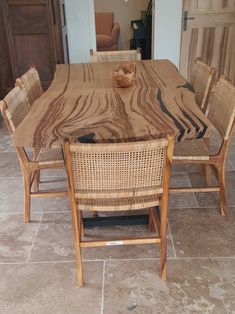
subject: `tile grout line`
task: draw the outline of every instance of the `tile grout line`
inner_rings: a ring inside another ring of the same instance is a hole
[[[66,177],[62,176],[63,175],[59,176],[47,175],[43,175],[42,179],[53,178],[57,179],[61,179],[61,178],[64,180],[50,181],[45,181],[41,183],[45,184],[49,184],[55,182],[62,183],[63,181],[63,183],[67,182],[66,179],[67,181]],[[22,181],[22,175],[16,176],[1,176],[0,174],[0,179],[3,180],[9,181],[15,179],[13,180],[17,180],[21,179]]]
[[[102,289],[101,304],[101,314],[103,314],[104,308],[104,294],[105,278],[105,262],[106,262],[104,259],[103,266],[103,270],[102,285]]]
[[[214,210],[218,209],[218,206],[214,205],[215,206],[210,206],[192,207],[193,206],[189,207],[171,208],[172,210],[187,209],[216,209]],[[65,213],[69,213],[72,211],[68,210],[62,210],[58,211],[43,211],[44,214],[52,214]],[[7,215],[5,214],[14,215],[22,215],[22,212],[0,212],[0,215]],[[235,208],[235,204],[233,205],[228,205],[227,207],[232,209]],[[34,211],[31,213],[36,214],[40,214],[43,212],[39,211]]]
[[[0,262],[0,265],[23,265],[30,264],[28,265],[39,264],[57,264],[70,263],[74,263],[77,261],[73,260],[68,260],[70,261],[63,260],[65,261],[39,261],[19,262]],[[208,259],[213,260],[230,259],[235,260],[235,256],[216,256],[198,257],[194,256],[196,257],[176,257],[178,258],[172,257],[168,257],[167,260],[175,260],[179,261],[182,260],[206,260]],[[128,261],[151,261],[160,260],[160,258],[156,258],[152,257],[153,258],[127,258],[113,259],[99,260],[101,259],[95,260],[82,260],[86,263],[93,262],[109,262]]]
[[[177,258],[176,252],[175,248],[172,234],[170,224],[168,219],[168,227],[169,233],[171,240],[173,251],[175,256],[174,256],[176,260]]]
[[[29,263],[29,258],[30,260],[31,253],[33,249],[34,244],[37,234],[39,230],[39,226],[40,227],[43,215],[43,213],[42,211],[38,225],[35,232],[31,247],[29,251],[28,256],[26,262],[26,264]]]
[[[192,193],[197,206],[198,209],[199,207],[199,205],[195,192]],[[192,184],[189,177],[188,173],[186,171],[186,175],[188,179],[189,186],[192,187]]]
[[[59,211],[33,211],[32,214],[55,214],[62,213],[60,214],[65,213],[70,213],[70,210],[61,210]],[[22,212],[0,212],[0,215],[23,215]]]

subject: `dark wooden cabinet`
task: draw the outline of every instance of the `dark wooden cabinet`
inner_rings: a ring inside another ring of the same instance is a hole
[[[29,69],[30,65],[35,65],[38,69],[42,84],[45,89],[49,86],[53,78],[56,64],[67,62],[68,49],[67,51],[66,29],[63,6],[63,1],[59,0],[1,0],[2,4],[2,23],[4,27],[5,37],[7,40],[3,43],[8,53],[8,61],[11,66],[11,74],[9,71],[13,85],[16,77],[20,76]],[[3,85],[9,85],[9,80],[3,77],[2,90],[7,87]],[[4,68],[3,60],[1,59],[0,69]]]
[[[8,91],[11,86],[12,86],[13,82],[13,77],[10,59],[10,53],[7,38],[7,34],[3,16],[3,4],[1,0],[0,1],[0,99],[2,99]]]

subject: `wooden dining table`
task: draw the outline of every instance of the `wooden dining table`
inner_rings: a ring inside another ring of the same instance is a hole
[[[157,139],[169,134],[174,135],[176,141],[181,141],[206,137],[214,130],[213,126],[195,102],[195,94],[193,88],[180,74],[175,65],[168,60],[144,60],[135,62],[135,79],[133,85],[127,88],[114,87],[113,78],[113,71],[119,67],[122,62],[106,62],[57,65],[53,81],[48,89],[33,105],[30,111],[22,122],[16,129],[14,133],[14,139],[16,146],[33,147],[37,145],[41,147],[61,147],[65,138],[75,142],[103,143],[135,141]]]

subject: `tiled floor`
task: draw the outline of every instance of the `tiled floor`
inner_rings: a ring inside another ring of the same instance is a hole
[[[84,288],[77,288],[71,224],[68,199],[42,199],[33,201],[32,223],[23,224],[22,182],[19,164],[6,129],[1,123],[0,130],[0,314],[36,314],[45,313],[68,314],[79,313],[84,314],[149,313],[211,313],[216,314],[235,313],[235,167],[235,135],[230,148],[227,165],[227,180],[229,216],[221,217],[218,212],[218,198],[217,193],[170,195],[168,247],[168,280],[165,284],[159,278],[159,248],[152,245],[83,249],[85,284]],[[172,185],[176,186],[180,184],[190,185],[199,183],[201,179],[198,167],[190,167],[174,166]],[[96,228],[86,230],[89,237],[96,235],[100,237],[105,233],[122,236],[124,227]],[[47,185],[51,185],[51,180],[55,178],[59,180],[58,187],[66,185],[64,173],[60,171],[44,173],[44,179],[48,181]],[[129,235],[149,233],[145,226],[127,227]]]

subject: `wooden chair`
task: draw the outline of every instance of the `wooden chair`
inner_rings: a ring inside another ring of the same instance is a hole
[[[218,153],[215,154],[211,154],[209,148],[209,143],[201,139],[193,140],[175,144],[173,163],[194,163],[201,164],[206,166],[207,186],[201,187],[183,188],[171,189],[172,192],[209,192],[216,191],[220,193],[220,209],[221,215],[226,215],[227,211],[226,200],[225,171],[225,165],[227,153],[234,125],[235,117],[235,87],[223,77],[220,77],[210,98],[209,102],[210,108],[208,116],[209,119],[218,131],[222,140]],[[218,186],[208,186],[209,182],[209,173],[208,168],[213,170],[218,181]]]
[[[197,57],[199,58],[196,58],[190,80],[190,84],[192,85],[195,91],[195,93],[196,103],[200,106],[201,110],[205,113],[207,109],[207,106],[209,98],[214,82],[216,73],[215,69],[210,67],[206,64],[202,62],[201,58]]]
[[[36,173],[42,169],[49,169],[64,168],[64,162],[62,152],[61,150],[40,149],[37,156],[32,160],[28,156],[24,147],[19,147],[15,146],[16,151],[20,161],[23,178],[24,188],[24,221],[29,223],[30,219],[30,208],[31,198],[36,197],[54,197],[65,196],[69,193],[66,191],[38,191],[32,192],[31,189]],[[11,135],[14,143],[14,132],[17,127],[22,121],[29,111],[30,110],[30,106],[24,93],[22,89],[17,86],[12,90],[11,90],[4,100],[0,102],[1,110],[3,116],[6,124]]]
[[[31,67],[30,69],[19,78],[16,79],[16,81],[15,85],[18,86],[24,91],[28,101],[29,105],[32,106],[36,99],[37,99],[42,95],[43,91],[41,83],[38,72],[35,67]]]
[[[20,87],[24,92],[27,98],[28,102],[30,106],[31,107],[38,98],[43,94],[43,90],[38,72],[35,66],[32,66],[31,68],[20,77],[16,79],[15,85]],[[45,154],[48,154],[54,158],[52,159],[61,159],[62,155],[62,150],[60,149],[47,149],[47,153]],[[35,172],[34,183],[34,190],[36,193],[39,189],[40,179],[40,170],[39,170]],[[33,160],[37,160],[39,158],[39,154],[44,154],[46,150],[42,149],[42,151],[38,146],[33,148]]]
[[[138,50],[134,50],[106,51],[97,51],[99,52],[93,51],[91,48],[90,53],[90,62],[102,62],[111,61],[109,62],[116,61],[124,61],[122,62],[129,61],[134,61],[141,60],[141,52],[139,48],[136,49]]]
[[[78,286],[83,286],[83,274],[82,267],[81,248],[86,247],[93,247],[115,245],[123,245],[153,243],[160,243],[160,270],[161,278],[166,280],[167,237],[167,222],[168,200],[170,173],[173,150],[173,140],[170,136],[168,139],[162,139],[142,142],[102,144],[70,144],[66,142],[64,147],[65,157],[65,161],[69,183],[69,191],[75,242],[77,269]],[[150,208],[150,225],[153,224],[159,235],[154,237],[113,239],[88,241],[82,239],[84,232],[81,213],[83,210],[94,211],[111,211],[134,210],[142,209],[144,208]],[[156,213],[155,207],[160,205],[160,221]]]

